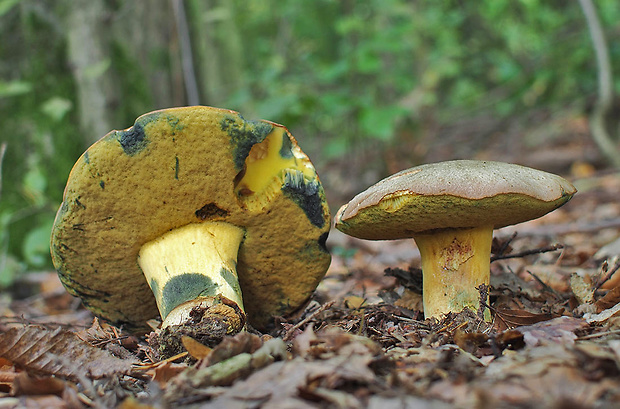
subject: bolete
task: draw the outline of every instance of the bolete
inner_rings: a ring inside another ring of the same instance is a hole
[[[311,162],[285,127],[271,122],[244,120],[236,111],[196,106],[161,110],[140,116],[131,128],[121,131],[112,131],[90,147],[77,161],[69,176],[62,203],[56,217],[51,236],[52,259],[64,286],[98,316],[136,332],[146,332],[148,320],[161,315],[164,327],[197,323],[210,312],[226,319],[229,332],[239,331],[246,319],[255,327],[264,328],[272,317],[290,313],[307,301],[329,266],[330,256],[325,245],[330,225],[330,217],[322,186]]]
[[[457,160],[423,165],[399,172],[379,182],[353,198],[350,202],[339,209],[335,218],[336,228],[349,235],[363,239],[378,240],[413,238],[420,249],[423,277],[423,301],[425,317],[438,317],[449,312],[459,312],[465,308],[477,311],[480,305],[480,294],[477,288],[482,284],[488,285],[490,278],[490,257],[493,229],[515,224],[542,216],[566,203],[576,191],[573,185],[559,176],[519,165],[491,161]]]

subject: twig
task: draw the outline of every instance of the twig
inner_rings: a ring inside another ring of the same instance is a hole
[[[577,341],[583,340],[587,340],[602,337],[608,335],[620,334],[620,330],[609,330],[611,331],[607,331],[595,334],[592,334],[576,338]]]
[[[528,270],[525,271],[540,284],[545,290],[550,292],[551,293],[557,298],[561,300],[563,298],[558,292],[543,281],[535,274]]]
[[[177,33],[179,37],[184,81],[188,105],[199,105],[198,87],[194,67],[194,62],[192,52],[191,40],[186,13],[183,0],[172,0],[176,23]]]
[[[504,255],[505,252],[509,246],[517,236],[519,232],[515,231],[503,244],[499,250],[496,254],[500,255]]]
[[[599,283],[598,282],[594,288],[596,290],[600,289],[602,286],[604,284],[611,279],[616,272],[620,269],[620,260],[616,261],[615,265],[610,269],[602,280]]]
[[[6,142],[1,144],[0,147],[0,199],[2,195],[2,167],[4,158],[7,148],[7,144]]]
[[[529,255],[538,254],[549,252],[564,248],[564,246],[560,244],[549,246],[538,249],[526,250],[518,253],[514,253],[506,255],[501,254],[497,255],[493,255],[491,258],[491,262],[498,260],[505,259],[519,258],[524,257]]]
[[[301,321],[289,328],[283,338],[284,341],[288,341],[293,335],[295,331],[313,319],[318,315],[327,309],[334,305],[335,301],[331,301],[322,305],[319,309],[308,316]]]

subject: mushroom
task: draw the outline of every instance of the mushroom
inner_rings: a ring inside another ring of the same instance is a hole
[[[330,256],[325,245],[330,225],[330,216],[323,189],[314,167],[285,127],[268,121],[247,121],[234,111],[200,106],[160,110],[140,116],[131,128],[121,131],[112,131],[90,147],[78,160],[71,171],[52,231],[51,250],[54,265],[64,286],[98,316],[136,332],[147,332],[149,319],[161,316],[163,328],[196,323],[209,314],[224,323],[224,334],[243,329],[246,318],[256,328],[265,328],[273,317],[289,314],[307,301],[330,265]]]
[[[340,208],[335,218],[335,227],[348,235],[364,239],[383,240],[413,238],[420,249],[423,277],[423,301],[425,317],[438,317],[450,312],[459,312],[466,308],[478,311],[480,304],[479,286],[490,284],[490,258],[493,230],[540,217],[566,203],[577,192],[573,185],[559,176],[519,165],[491,161],[457,160],[419,166],[399,172],[375,184]]]

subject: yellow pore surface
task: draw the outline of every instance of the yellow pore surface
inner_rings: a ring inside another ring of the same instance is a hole
[[[246,167],[244,175],[238,183],[236,189],[240,198],[258,194],[264,194],[269,197],[267,190],[270,187],[280,188],[285,170],[290,169],[301,171],[308,180],[312,180],[316,178],[315,172],[308,162],[305,156],[296,145],[284,147],[284,143],[290,144],[289,138],[282,127],[274,127],[273,131],[260,143],[254,145],[245,161]]]

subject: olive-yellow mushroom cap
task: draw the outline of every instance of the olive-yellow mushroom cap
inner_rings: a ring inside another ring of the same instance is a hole
[[[258,327],[266,325],[273,316],[285,315],[302,305],[310,296],[327,270],[331,258],[324,245],[331,223],[323,188],[313,166],[285,127],[266,121],[247,121],[234,111],[197,106],[161,110],[140,116],[131,128],[121,131],[112,131],[90,147],[79,159],[72,169],[52,231],[51,248],[53,262],[65,287],[97,315],[131,330],[147,330],[146,321],[159,315],[153,292],[159,291],[166,294],[166,300],[187,299],[208,285],[208,279],[199,274],[184,274],[159,289],[156,282],[148,283],[137,261],[141,247],[173,230],[189,225],[211,222],[224,222],[242,230],[235,268],[249,322]]]
[[[341,207],[336,216],[336,228],[352,236],[373,240],[410,238],[415,234],[437,229],[456,228],[469,228],[491,224],[495,229],[537,218],[561,206],[569,200],[577,190],[572,184],[559,176],[519,165],[492,161],[456,160],[445,162],[426,164],[402,171],[382,180],[356,196],[347,204]]]

